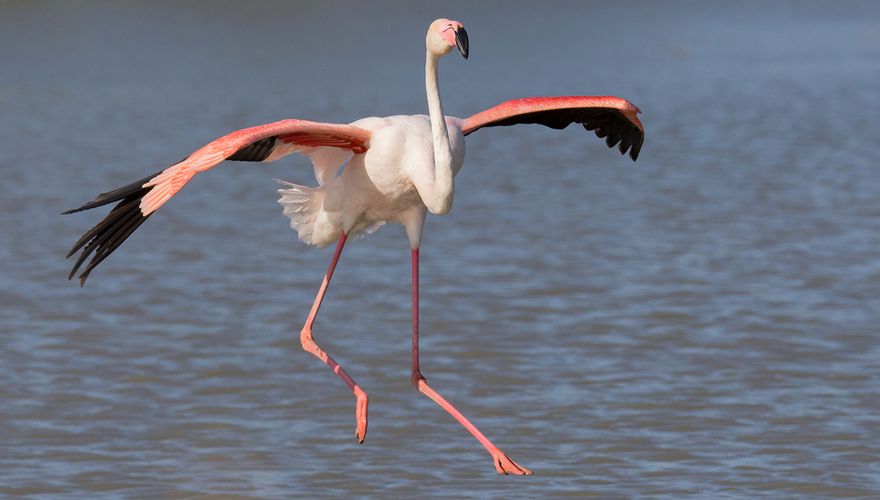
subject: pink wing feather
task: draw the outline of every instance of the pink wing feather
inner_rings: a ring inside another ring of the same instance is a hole
[[[644,140],[644,127],[636,115],[641,112],[639,108],[622,98],[610,96],[561,96],[557,97],[533,97],[510,100],[464,119],[462,129],[465,136],[481,128],[487,127],[534,123],[561,130],[572,123],[580,123],[588,130],[595,132],[598,137],[605,138],[609,148],[619,144],[620,153],[628,151],[633,161],[637,158]]]
[[[168,168],[145,184],[144,188],[154,188],[141,199],[140,208],[143,215],[151,214],[175,194],[190,179],[197,173],[208,169],[227,159],[247,159],[251,161],[272,161],[297,150],[309,147],[330,147],[348,150],[355,154],[360,154],[367,150],[371,132],[349,125],[323,123],[289,119],[235,131],[204,146],[179,163]],[[247,148],[257,145],[262,142],[266,156],[245,158]]]
[[[83,249],[69,276],[71,279],[89,255],[95,254],[79,277],[83,285],[91,270],[118,247],[154,212],[174,195],[197,173],[211,168],[225,160],[250,161],[273,161],[293,152],[301,152],[311,157],[324,148],[334,148],[360,154],[369,149],[370,131],[349,125],[323,123],[290,119],[235,131],[208,143],[179,162],[155,174],[118,189],[101,194],[94,200],[78,208],[63,213],[73,213],[112,203],[119,202],[102,221],[82,236],[69,252],[68,257]]]

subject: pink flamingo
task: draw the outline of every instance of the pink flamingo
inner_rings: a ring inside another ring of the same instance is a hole
[[[91,260],[79,276],[82,286],[92,270],[195,175],[226,160],[271,162],[294,152],[308,156],[312,162],[319,187],[307,187],[282,181],[280,204],[303,242],[323,248],[336,240],[336,248],[300,335],[301,347],[321,360],[345,382],[356,398],[356,439],[363,443],[367,430],[368,395],[347,372],[314,341],[313,328],[321,305],[348,236],[372,232],[387,221],[402,224],[410,241],[412,261],[412,337],[411,380],[416,389],[440,405],[473,435],[490,453],[498,473],[525,475],[532,472],[513,461],[427,383],[419,368],[419,245],[426,214],[448,214],[453,204],[454,177],[462,166],[465,150],[464,137],[483,127],[535,123],[561,130],[576,121],[614,147],[636,160],[644,139],[643,127],[636,115],[640,110],[625,99],[607,96],[534,97],[508,101],[464,119],[444,115],[439,94],[437,68],[439,59],[456,47],[464,58],[468,57],[468,37],[462,23],[456,21],[440,18],[431,24],[426,35],[426,87],[429,115],[370,117],[345,125],[290,119],[239,130],[214,140],[173,165],[153,175],[98,196],[95,200],[65,214],[118,202],[106,217],[77,241],[67,257],[83,249],[68,278],[72,278],[91,254]]]

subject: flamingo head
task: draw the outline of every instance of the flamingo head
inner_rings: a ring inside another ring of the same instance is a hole
[[[426,45],[429,52],[439,57],[445,55],[451,51],[455,46],[466,60],[469,52],[468,35],[461,22],[443,18],[435,20],[430,26],[426,38]]]

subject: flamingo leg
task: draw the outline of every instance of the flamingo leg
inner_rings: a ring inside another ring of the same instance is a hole
[[[429,386],[419,367],[419,248],[413,248],[412,253],[412,371],[411,380],[416,389],[435,402],[445,410],[472,434],[487,450],[493,459],[496,470],[499,474],[532,475],[531,471],[521,466],[511,459],[488,439],[483,433],[449,402]]]
[[[363,444],[367,431],[367,422],[368,396],[337,362],[331,357],[316,343],[312,334],[312,329],[329,284],[347,238],[347,235],[343,232],[338,242],[334,253],[305,324],[301,330],[300,339],[303,349],[315,356],[327,365],[333,372],[339,376],[352,391],[356,398],[356,439]]]

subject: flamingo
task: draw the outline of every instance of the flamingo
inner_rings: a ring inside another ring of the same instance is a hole
[[[73,278],[90,255],[91,259],[78,275],[82,287],[93,269],[123,243],[144,222],[197,174],[226,161],[271,162],[295,152],[311,159],[318,187],[309,187],[281,181],[279,203],[301,241],[321,248],[336,242],[335,250],[300,334],[302,348],[318,358],[343,380],[356,398],[356,440],[363,444],[368,426],[368,395],[355,381],[316,341],[312,329],[348,237],[369,233],[385,223],[403,224],[411,249],[412,283],[412,328],[411,381],[415,388],[442,407],[487,449],[499,474],[529,475],[533,472],[513,461],[457,409],[429,385],[419,366],[419,249],[426,213],[445,215],[453,206],[454,178],[464,163],[465,137],[482,128],[534,123],[560,130],[575,122],[607,141],[607,145],[636,160],[644,140],[644,129],[637,116],[640,109],[621,97],[603,96],[530,97],[508,101],[463,119],[444,115],[438,85],[438,61],[456,47],[466,60],[469,52],[468,34],[461,22],[441,18],[431,22],[426,37],[425,82],[429,115],[367,117],[346,125],[289,119],[238,130],[206,144],[175,164],[123,187],[98,195],[94,200],[63,214],[78,212],[113,203],[115,208],[75,243],[67,258],[82,250],[68,277]]]

